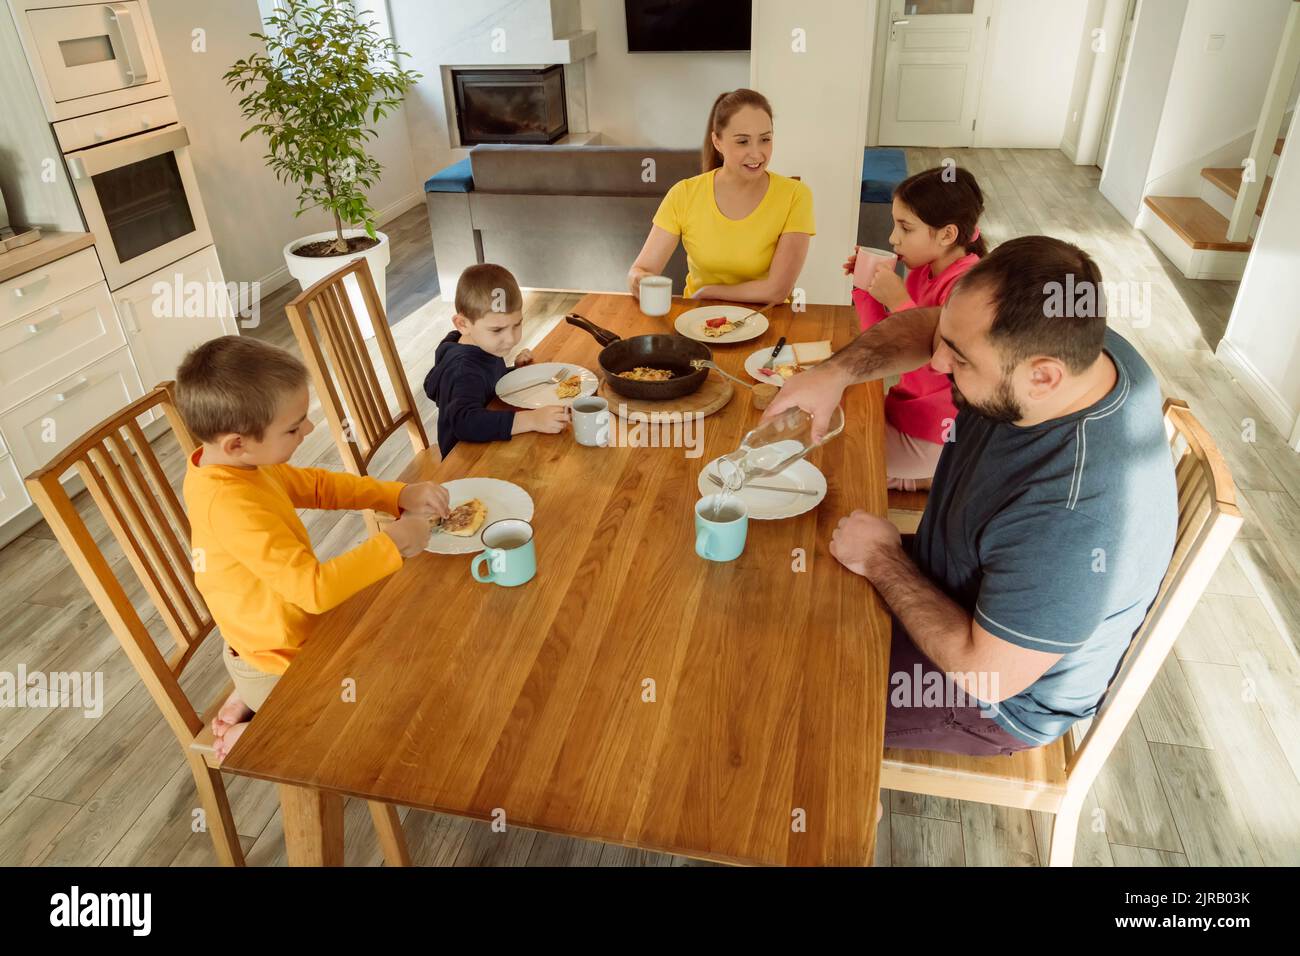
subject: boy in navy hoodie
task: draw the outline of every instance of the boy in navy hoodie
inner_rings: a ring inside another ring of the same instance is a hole
[[[492,263],[467,267],[456,284],[454,330],[436,347],[435,364],[424,380],[425,394],[438,405],[437,436],[441,455],[445,458],[460,440],[484,442],[509,439],[515,434],[531,431],[554,434],[563,431],[570,417],[567,406],[553,405],[526,411],[494,411],[485,407],[495,396],[495,384],[508,371],[504,358],[518,344],[521,336],[523,297],[515,278],[504,268]],[[526,348],[516,358],[516,368],[531,364],[532,356]]]

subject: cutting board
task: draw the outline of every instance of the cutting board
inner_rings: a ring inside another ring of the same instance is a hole
[[[724,407],[733,395],[734,387],[731,382],[715,374],[710,374],[700,388],[691,394],[670,400],[638,400],[617,394],[603,378],[596,394],[608,401],[611,410],[624,419],[632,412],[649,416],[652,422],[658,414],[708,415]]]

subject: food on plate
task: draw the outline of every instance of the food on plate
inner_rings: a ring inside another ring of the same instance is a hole
[[[801,372],[806,370],[804,366],[797,364],[781,364],[776,366],[775,371],[783,379],[788,379]]]
[[[557,397],[561,399],[577,397],[580,394],[582,385],[582,376],[578,374],[570,377],[557,385],[556,388]]]
[[[443,532],[457,536],[468,537],[474,535],[483,524],[487,515],[487,509],[481,500],[475,498],[463,503],[452,510],[448,516],[440,520],[436,518],[431,519],[431,527],[439,529]]]
[[[666,381],[674,378],[674,371],[650,367],[636,367],[628,371],[617,373],[619,377],[635,381],[649,382]]]
[[[735,330],[736,325],[728,320],[724,317],[717,317],[705,320],[701,328],[702,334],[707,337],[716,338]]]
[[[823,340],[818,342],[796,343],[791,345],[794,355],[795,363],[801,366],[807,366],[815,364],[830,358],[832,352],[830,340]]]

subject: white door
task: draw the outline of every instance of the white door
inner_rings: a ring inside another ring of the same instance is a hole
[[[160,382],[174,379],[177,368],[189,350],[204,341],[227,334],[237,334],[237,325],[214,247],[210,246],[152,275],[113,292],[113,301],[126,333],[127,342],[145,388],[151,388]]]
[[[890,0],[890,23],[886,56],[878,138],[880,145],[947,147],[972,147],[992,0]]]
[[[1127,69],[1136,8],[1136,0],[1129,0],[1128,10],[1121,40],[1121,45],[1116,58],[1116,65],[1109,91],[1107,111],[1103,124],[1103,132],[1097,154],[1097,167],[1104,169],[1116,116],[1119,92]]]

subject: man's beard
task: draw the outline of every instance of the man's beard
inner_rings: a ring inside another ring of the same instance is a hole
[[[1025,417],[1007,377],[1001,380],[992,399],[987,402],[973,402],[962,393],[956,384],[953,376],[949,374],[953,404],[960,410],[967,409],[982,416],[998,422],[1013,423]]]

